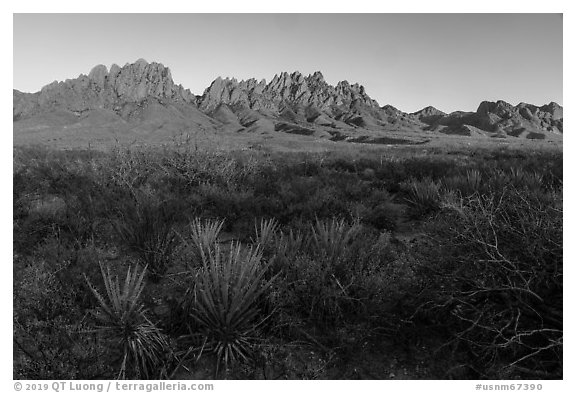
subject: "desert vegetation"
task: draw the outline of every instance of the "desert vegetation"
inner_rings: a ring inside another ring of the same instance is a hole
[[[563,284],[562,203],[562,153],[558,151],[531,151],[503,149],[430,150],[424,153],[413,147],[362,154],[236,152],[198,151],[187,147],[98,151],[59,151],[36,147],[14,148],[13,184],[14,378],[40,379],[146,378],[150,379],[223,378],[283,379],[338,378],[453,378],[562,379]]]

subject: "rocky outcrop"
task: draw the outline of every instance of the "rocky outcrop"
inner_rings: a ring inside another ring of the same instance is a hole
[[[195,104],[195,96],[188,90],[179,85],[174,84],[169,68],[157,63],[149,63],[141,59],[132,64],[126,64],[123,68],[113,64],[109,71],[105,65],[98,65],[93,68],[88,75],[81,75],[75,79],[69,79],[63,82],[54,82],[42,88],[40,92],[33,95],[25,95],[15,92],[14,107],[14,116],[20,118],[33,115],[38,112],[44,112],[56,109],[63,109],[79,114],[89,110],[98,109],[108,109],[119,113],[121,108],[127,104],[140,104],[147,100],[154,99],[171,103]]]
[[[311,122],[318,120],[326,124],[332,123],[329,119],[353,110],[355,106],[361,105],[373,109],[378,108],[378,104],[366,94],[364,87],[357,84],[351,85],[347,81],[339,82],[335,87],[328,84],[320,71],[306,77],[299,72],[288,73],[277,74],[267,85],[265,79],[259,82],[254,79],[239,81],[233,78],[217,78],[205,91],[199,100],[199,107],[206,112],[212,111],[222,103],[229,105],[233,108],[247,108],[294,121],[305,119]]]
[[[39,93],[24,93],[17,90],[13,90],[13,120],[15,121],[19,120],[23,118],[28,114],[37,112],[39,110],[38,97]]]
[[[500,100],[495,102],[483,101],[475,112],[455,112],[440,118],[431,124],[446,126],[455,130],[460,129],[464,125],[470,125],[498,137],[507,136],[543,139],[546,133],[563,134],[563,110],[561,106],[554,102],[539,107],[534,105],[522,103],[515,106]]]
[[[205,91],[203,96],[199,99],[199,107],[205,111],[211,111],[221,104],[236,105],[242,105],[251,108],[258,109],[262,109],[273,106],[264,102],[262,94],[266,84],[264,80],[258,82],[254,79],[238,82],[235,78],[229,79],[230,78],[223,79],[218,77]]]

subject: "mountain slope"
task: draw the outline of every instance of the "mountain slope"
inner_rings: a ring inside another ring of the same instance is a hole
[[[132,140],[155,131],[161,132],[167,140],[181,133],[217,128],[219,123],[199,110],[196,105],[196,97],[188,90],[174,83],[169,69],[158,63],[149,63],[142,59],[132,64],[126,64],[123,68],[113,64],[109,71],[104,65],[95,66],[88,75],[81,75],[75,79],[69,79],[63,82],[54,82],[42,88],[40,92],[32,94],[13,91],[14,138],[16,143],[21,140],[28,141],[32,135],[42,141],[48,139],[75,139],[83,135],[82,139],[112,140],[127,139]]]

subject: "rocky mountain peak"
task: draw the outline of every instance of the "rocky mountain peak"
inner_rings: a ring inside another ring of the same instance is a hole
[[[541,108],[546,108],[546,110],[561,110],[564,108],[557,103],[555,102],[549,102],[551,103],[542,106]]]
[[[445,115],[445,113],[432,106],[428,106],[416,112],[414,112],[415,114],[434,115]]]
[[[291,80],[295,83],[302,83],[304,80],[304,76],[298,71],[294,71],[294,72],[290,74],[290,76]]]
[[[499,116],[509,116],[514,111],[514,107],[510,104],[502,100],[498,100],[497,102],[484,101],[480,103],[476,113],[482,115],[486,115],[487,113],[491,113],[495,114]]]
[[[95,83],[100,87],[103,87],[107,76],[108,76],[108,70],[106,66],[101,64],[92,68],[92,69],[88,75],[88,78]]]
[[[447,114],[443,112],[432,106],[428,106],[420,110],[412,113],[411,112],[410,116],[426,124],[432,124],[437,121],[443,117]]]
[[[134,63],[132,64],[137,67],[143,69],[150,64],[145,59],[141,58],[140,58]],[[126,66],[128,66],[131,64],[127,63]]]
[[[544,105],[539,108],[540,110],[545,112],[550,113],[553,119],[562,119],[563,117],[563,107],[558,104],[555,102],[551,102],[548,104]]]
[[[402,113],[400,110],[393,106],[389,104],[386,104],[380,108],[383,112],[389,115],[398,115]]]
[[[319,71],[315,71],[310,77],[309,75],[309,79],[318,81],[323,82],[324,82],[324,78],[323,74]]]
[[[230,83],[220,78],[214,81],[204,93],[200,101],[201,109],[212,110],[220,103],[245,105],[251,109],[266,109],[281,112],[280,104],[284,102],[296,105],[313,106],[322,110],[330,110],[331,106],[350,106],[353,102],[377,108],[378,104],[367,95],[363,86],[356,84],[351,85],[346,81],[339,82],[336,87],[329,85],[324,79],[323,75],[319,70],[305,77],[298,70],[291,73],[283,72],[275,75],[268,85],[264,79],[258,83],[253,79],[246,81],[237,82],[233,79]]]
[[[446,113],[432,106],[428,106],[418,111],[411,113],[411,115],[418,119],[425,121],[423,122],[427,122],[430,120],[438,118],[446,115]]]
[[[54,82],[43,87],[38,95],[34,97],[34,105],[26,105],[24,109],[16,108],[20,116],[26,116],[31,110],[25,108],[31,108],[35,111],[39,110],[46,111],[56,107],[78,113],[88,110],[101,108],[112,109],[121,107],[127,103],[140,103],[149,99],[154,99],[191,104],[195,103],[195,97],[186,89],[174,83],[169,68],[155,62],[149,63],[142,58],[133,63],[129,63],[122,67],[115,64],[111,66],[109,72],[106,66],[100,65],[94,66],[88,75],[81,75],[75,79],[69,79],[63,82]]]

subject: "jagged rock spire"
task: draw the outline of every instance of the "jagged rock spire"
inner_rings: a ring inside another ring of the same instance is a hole
[[[311,105],[326,109],[333,105],[349,105],[356,100],[369,107],[377,108],[378,104],[366,94],[364,87],[357,84],[351,85],[346,81],[339,82],[336,87],[330,85],[325,82],[323,74],[319,71],[305,77],[298,70],[291,73],[283,72],[275,75],[267,85],[263,79],[257,86],[254,80],[243,81],[239,82],[231,81],[225,84],[217,82],[220,78],[214,81],[204,93],[200,101],[201,108],[208,109],[213,109],[221,102],[229,104],[246,104],[251,107],[265,107],[280,110],[278,105],[282,102],[289,102],[302,105]]]

